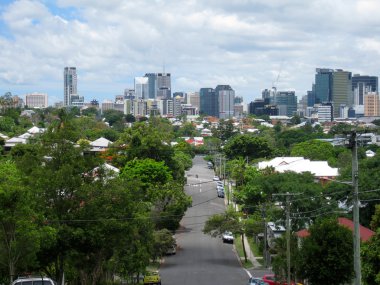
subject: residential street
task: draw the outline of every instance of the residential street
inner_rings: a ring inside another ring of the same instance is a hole
[[[181,223],[182,226],[176,235],[178,247],[176,255],[165,257],[165,260],[161,267],[160,272],[163,285],[172,285],[176,284],[187,285],[194,284],[201,285],[216,284],[220,285],[229,284],[246,284],[248,280],[248,274],[240,265],[234,250],[232,244],[224,244],[220,238],[212,238],[202,233],[203,226],[208,217],[214,214],[223,212],[225,208],[223,199],[217,197],[215,184],[212,180],[214,174],[213,170],[208,169],[203,157],[197,156],[193,161],[193,166],[191,170],[187,172],[188,180],[188,184],[196,184],[192,186],[186,186],[186,192],[193,197],[193,206],[189,208]]]

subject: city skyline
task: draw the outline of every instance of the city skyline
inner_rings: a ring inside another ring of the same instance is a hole
[[[169,72],[172,76],[171,92],[192,92],[222,84],[229,84],[235,91],[237,96],[243,96],[245,103],[261,97],[261,90],[276,85],[278,90],[295,91],[299,99],[313,86],[316,68],[342,69],[361,75],[378,76],[380,38],[376,30],[380,20],[369,15],[380,10],[380,3],[371,0],[327,1],[323,0],[307,1],[251,1],[247,0],[233,1],[188,1],[181,3],[177,1],[136,1],[132,3],[116,0],[111,1],[65,0],[22,0],[16,1],[4,0],[0,8],[0,93],[11,92],[18,95],[35,92],[48,93],[50,103],[63,101],[62,80],[62,69],[66,66],[76,66],[78,75],[78,95],[85,97],[85,101],[111,99],[134,86],[134,78],[149,73]]]

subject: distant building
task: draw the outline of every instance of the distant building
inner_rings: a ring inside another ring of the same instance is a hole
[[[135,98],[138,99],[149,99],[149,87],[148,78],[146,77],[135,77],[134,82]]]
[[[318,117],[318,122],[322,123],[323,122],[331,122],[333,119],[333,107],[331,103],[325,103],[323,104],[318,104],[316,105]]]
[[[148,86],[148,94],[146,98],[147,99],[170,99],[171,97],[171,74],[169,73],[146,73],[144,77],[147,78]]]
[[[188,93],[187,98],[187,103],[192,105],[193,107],[197,108],[198,112],[200,109],[200,97],[199,92],[194,92],[192,93]]]
[[[32,93],[28,94],[25,94],[25,104],[30,108],[47,108],[48,106],[48,95],[45,93]]]
[[[314,94],[309,95],[314,96],[314,100],[313,105],[316,104],[328,102],[332,102],[333,76],[334,70],[325,68],[317,68],[316,70],[315,81],[315,90]]]
[[[375,92],[370,92],[364,95],[364,116],[379,116],[380,114],[380,109],[379,94],[378,94]]]
[[[199,93],[200,95],[200,113],[210,116],[217,117],[219,116],[219,101],[214,89],[212,88],[201,88]]]
[[[234,109],[235,91],[228,85],[218,85],[215,89],[215,94],[218,98],[219,108],[219,113],[217,117],[223,119],[229,119],[233,117],[234,115]]]
[[[113,110],[114,108],[114,102],[111,100],[104,100],[102,104],[101,105],[101,109],[102,113],[103,113],[108,110]]]
[[[376,76],[371,76],[356,74],[354,74],[352,78],[352,91],[354,95],[354,104],[357,105],[364,105],[364,95],[368,93],[371,93],[378,92],[378,77]]]
[[[297,98],[294,91],[277,91],[274,97],[274,105],[276,105],[279,111],[278,115],[283,116],[292,116],[296,113],[297,109]]]
[[[64,70],[64,102],[63,100],[64,106],[71,106],[72,98],[71,98],[73,94],[77,95],[77,76],[76,67],[65,67]]]
[[[334,118],[340,116],[340,107],[343,105],[349,107],[353,105],[352,80],[352,76],[351,72],[345,71],[339,69],[334,71],[333,76],[333,81],[332,100],[334,108]]]
[[[84,106],[85,102],[84,104],[84,96],[81,96],[77,94],[71,94],[70,99],[71,99],[70,103],[70,107],[71,106],[81,107]]]
[[[270,105],[269,102],[269,98],[265,99],[257,99],[249,104],[248,109],[249,114],[252,114],[258,116],[266,115],[271,116],[277,116],[279,115],[279,111],[277,107],[278,106]]]

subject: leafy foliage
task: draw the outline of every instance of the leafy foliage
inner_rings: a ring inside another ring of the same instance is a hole
[[[267,142],[263,139],[259,137],[255,137],[250,135],[237,135],[228,141],[224,148],[224,152],[228,158],[247,157],[251,160],[254,159],[268,157],[272,155],[272,150],[269,146]]]
[[[301,250],[300,266],[303,277],[309,280],[310,284],[345,284],[350,282],[353,276],[353,242],[351,230],[339,225],[336,219],[325,219],[318,222],[310,227],[310,236],[304,238]]]

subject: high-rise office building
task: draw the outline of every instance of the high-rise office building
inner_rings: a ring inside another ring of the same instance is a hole
[[[189,93],[188,94],[187,99],[187,103],[192,105],[193,107],[197,108],[198,112],[200,109],[200,97],[199,92],[191,92]]]
[[[201,88],[199,93],[200,95],[200,113],[210,116],[218,117],[219,115],[219,105],[218,96],[216,96],[216,91],[212,88]]]
[[[349,108],[353,105],[352,80],[352,73],[344,70],[338,69],[333,72],[332,100],[334,108],[334,117],[340,117],[340,111],[341,107],[345,107]]]
[[[354,97],[354,104],[357,105],[364,105],[364,95],[371,92],[378,92],[378,77],[376,76],[369,76],[365,75],[355,74],[352,78],[352,90]]]
[[[332,98],[332,94],[333,76],[334,71],[331,69],[322,68],[318,68],[316,69],[315,80],[315,88],[313,96],[314,96],[314,104],[324,103],[329,102],[331,102]]]
[[[154,99],[158,98],[159,99],[167,99],[171,98],[171,74],[169,73],[146,73],[144,77],[148,78],[149,94],[147,98]]]
[[[149,86],[148,77],[135,77],[134,82],[135,94],[135,98],[138,99],[149,99]]]
[[[296,113],[297,109],[297,98],[294,91],[277,91],[274,98],[274,105],[276,105],[279,111],[279,115],[282,116],[292,116]]]
[[[219,112],[218,117],[222,119],[231,119],[234,115],[234,107],[235,91],[228,85],[218,85],[215,89],[215,93],[218,98]]]
[[[77,78],[76,67],[65,67],[64,70],[64,106],[71,106],[72,101],[71,99],[72,95],[77,95]]]

